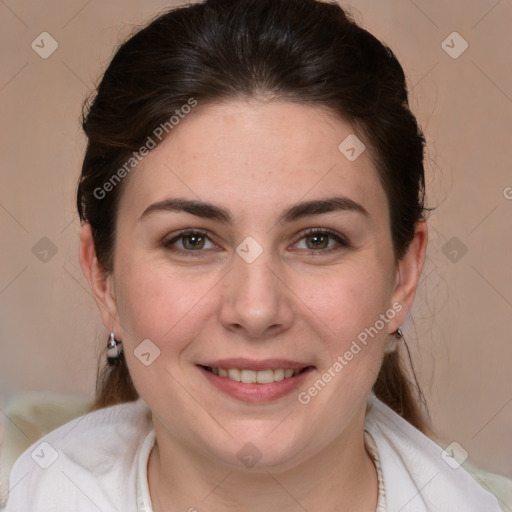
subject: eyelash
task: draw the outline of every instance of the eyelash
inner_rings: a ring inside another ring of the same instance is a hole
[[[328,236],[336,242],[338,246],[333,248],[317,250],[306,249],[301,251],[306,251],[308,255],[317,256],[350,247],[350,244],[344,236],[332,230],[321,228],[312,228],[306,232],[305,231],[294,245],[306,237],[319,234]],[[162,244],[166,249],[179,255],[183,255],[191,257],[198,257],[205,251],[201,249],[197,250],[185,250],[173,248],[172,245],[181,239],[191,235],[198,235],[206,238],[213,243],[207,232],[199,229],[187,229],[181,231],[175,236],[168,240],[164,240]]]

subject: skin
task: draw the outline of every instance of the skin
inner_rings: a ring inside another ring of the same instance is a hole
[[[138,392],[152,411],[157,442],[148,462],[148,481],[155,511],[198,510],[296,511],[375,511],[377,500],[377,474],[362,441],[367,397],[380,369],[385,341],[404,321],[412,304],[425,256],[428,231],[424,222],[417,223],[415,236],[405,257],[396,262],[391,239],[388,202],[367,148],[353,163],[338,151],[339,143],[355,131],[349,124],[321,109],[289,102],[235,101],[196,107],[128,178],[119,206],[113,274],[105,275],[97,261],[89,225],[84,225],[81,236],[80,261],[100,309],[104,325],[122,340],[130,373]],[[197,363],[229,357],[281,358],[303,362],[315,367],[299,390],[268,404],[245,403],[219,391],[198,371]],[[359,333],[377,321],[396,302],[403,308],[306,406],[298,402],[297,393],[310,387],[350,346]],[[158,211],[139,219],[149,204],[176,197],[210,202],[230,210],[234,223],[227,224],[182,212]],[[338,211],[304,217],[291,222],[276,222],[281,212],[296,203],[342,195],[362,205],[369,215],[353,211]],[[184,228],[202,229],[212,235],[202,249],[193,251],[183,238],[167,248],[163,243]],[[304,232],[311,228],[330,229],[350,240],[347,248],[328,237],[318,249]],[[160,349],[160,356],[149,366],[142,365],[133,352],[143,339],[149,339]],[[254,238],[264,250],[256,260],[248,264],[235,250],[248,235]],[[237,457],[237,452],[249,441],[263,454],[256,466],[247,469]],[[193,252],[192,256],[176,254],[172,248]]]

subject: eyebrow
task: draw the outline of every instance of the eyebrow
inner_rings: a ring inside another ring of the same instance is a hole
[[[139,221],[143,220],[153,214],[161,212],[185,212],[200,217],[218,221],[224,224],[233,224],[233,216],[229,210],[210,203],[196,200],[192,200],[181,198],[174,198],[172,199],[167,199],[154,203],[147,207],[141,215]],[[298,203],[283,211],[279,217],[278,222],[282,222],[289,223],[305,217],[343,211],[358,213],[370,218],[368,211],[360,204],[346,197],[341,196]]]

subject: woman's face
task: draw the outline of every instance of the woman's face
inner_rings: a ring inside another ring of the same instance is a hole
[[[353,128],[320,108],[290,103],[233,102],[200,106],[176,125],[170,136],[146,157],[130,175],[119,204],[113,274],[107,278],[104,322],[122,341],[129,369],[137,390],[153,412],[155,425],[176,441],[202,455],[240,466],[261,457],[258,466],[284,467],[307,459],[347,435],[361,435],[367,397],[380,369],[385,339],[401,325],[411,304],[420,267],[416,253],[403,268],[394,259],[386,197],[367,149],[354,159],[361,148],[353,143]]]

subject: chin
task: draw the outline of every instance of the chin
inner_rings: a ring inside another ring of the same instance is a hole
[[[224,444],[224,449],[219,450],[219,445],[215,446],[211,445],[212,438],[208,439],[213,454],[230,466],[235,466],[239,470],[249,470],[254,472],[263,471],[281,472],[292,468],[307,458],[305,447],[307,443],[306,439],[301,440],[289,430],[289,426],[278,432],[279,426],[273,433],[271,429],[280,423],[278,422],[270,429],[268,421],[263,428],[254,427],[235,429],[230,430],[234,437]]]

